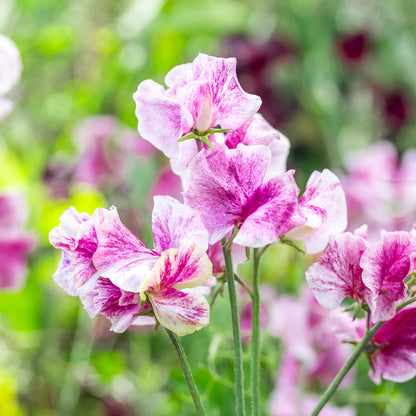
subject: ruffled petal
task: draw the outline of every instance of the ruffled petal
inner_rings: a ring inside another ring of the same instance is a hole
[[[245,146],[240,144],[237,149],[220,148],[212,154],[201,152],[190,162],[187,174],[186,187],[184,194],[185,203],[200,213],[202,220],[210,235],[210,244],[217,242],[236,226],[245,216],[244,210],[249,199],[261,184],[270,162],[270,150],[264,146]]]
[[[127,291],[138,292],[144,281],[150,272],[159,257],[154,251],[145,247],[143,243],[124,226],[119,218],[116,208],[112,206],[111,210],[99,209],[100,221],[96,228],[98,243],[97,249],[93,257],[93,262],[101,276],[109,278],[114,284]]]
[[[208,247],[208,232],[202,222],[198,213],[191,208],[168,196],[154,196],[154,207],[152,215],[152,226],[154,237],[155,252],[160,253],[170,248],[178,248],[180,239],[188,239],[194,242],[206,250]]]
[[[360,266],[360,260],[363,253],[368,245],[367,241],[360,236],[347,232],[342,234],[330,237],[329,243],[327,249],[324,254],[317,263],[312,264],[305,273],[307,283],[318,302],[324,307],[332,309],[340,305],[343,299],[348,296],[360,301],[364,299],[365,287],[362,280],[362,269]]]
[[[390,320],[383,325],[374,337],[374,340],[379,346],[386,345],[372,356],[373,371],[370,371],[370,376],[376,384],[380,384],[382,375],[384,379],[396,382],[404,382],[409,380],[416,376],[416,310],[413,306],[399,312]]]
[[[293,214],[297,205],[297,198],[299,191],[293,177],[294,171],[289,171],[271,179],[266,183],[259,187],[248,200],[245,207],[246,215],[242,223],[241,227],[234,240],[237,244],[248,247],[261,247],[274,242],[280,237],[287,232]]]
[[[289,238],[303,239],[307,253],[311,254],[318,253],[326,248],[330,234],[338,234],[344,231],[347,225],[347,211],[345,195],[338,178],[331,171],[324,169],[322,173],[314,171],[310,177],[306,186],[306,189],[299,202],[298,209],[302,216],[306,218],[306,223],[301,227],[306,230],[309,229],[304,235],[297,236],[293,233],[288,234]]]
[[[183,336],[194,332],[209,324],[209,305],[205,297],[201,295],[181,292],[173,288],[169,288],[159,292],[148,291],[148,297],[152,305],[154,313],[159,323],[164,327],[170,330],[179,336]]]
[[[139,86],[133,97],[136,103],[136,115],[138,119],[138,128],[140,135],[151,143],[168,157],[173,157],[177,155],[178,149],[178,145],[177,140],[184,134],[189,132],[192,126],[192,118],[186,108],[177,101],[174,95],[164,90],[162,86],[151,80],[145,80]]]
[[[395,314],[397,305],[406,299],[406,286],[404,282],[406,278],[414,269],[414,259],[416,252],[416,243],[409,233],[405,232],[390,232],[383,235],[380,241],[371,244],[363,254],[360,264],[363,270],[362,278],[364,283],[370,290],[366,299],[371,311],[371,315],[373,323],[380,321],[391,319]]]
[[[156,292],[172,287],[177,289],[190,288],[198,286],[205,282],[212,275],[212,265],[204,249],[200,247],[190,240],[180,240],[179,249],[170,249],[163,252],[152,270],[150,275],[141,289],[141,293],[149,291]]]

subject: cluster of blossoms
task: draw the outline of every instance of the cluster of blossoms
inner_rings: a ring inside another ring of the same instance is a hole
[[[383,232],[379,240],[371,243],[366,240],[366,225],[352,233],[347,232],[331,237],[326,252],[317,263],[312,264],[306,272],[306,281],[319,303],[326,308],[337,308],[346,297],[356,300],[356,311],[361,307],[369,313],[368,328],[377,323],[387,321],[375,335],[369,345],[367,353],[371,363],[370,377],[379,384],[382,375],[386,379],[398,382],[406,381],[416,376],[416,352],[414,348],[415,333],[410,329],[416,327],[416,310],[410,305],[396,314],[397,307],[414,295],[413,287],[415,282],[412,276],[415,270],[416,246],[416,236],[414,231]],[[365,332],[365,323],[363,319],[362,328],[352,340],[359,340]]]
[[[20,78],[22,69],[22,65],[19,51],[12,41],[4,35],[0,34],[0,120],[7,116],[13,110],[13,103],[3,95],[8,93],[13,88]]]
[[[302,307],[291,299],[282,298],[273,308],[283,317],[290,309],[292,328],[285,327],[281,318],[270,331],[290,344],[282,360],[282,372],[277,384],[280,390],[272,396],[271,413],[283,414],[282,399],[288,397],[286,415],[297,413],[296,392],[302,366],[310,379],[319,378],[325,385],[335,375],[345,357],[345,349],[333,333],[338,333],[352,343],[360,343],[373,328],[379,329],[368,342],[366,351],[371,363],[371,376],[377,383],[381,377],[396,381],[408,380],[416,374],[413,332],[407,330],[415,325],[415,309],[410,306],[397,312],[413,293],[414,280],[407,277],[415,271],[416,232],[385,232],[375,244],[367,240],[365,226],[352,233],[344,232],[347,226],[346,197],[337,176],[327,169],[313,172],[301,197],[292,170],[286,171],[286,161],[290,145],[287,138],[269,125],[258,112],[261,102],[259,97],[245,93],[241,88],[235,75],[236,61],[232,58],[217,58],[200,54],[193,62],[173,68],[166,76],[167,89],[151,80],[142,81],[134,95],[140,135],[168,157],[172,170],[180,179],[182,191],[178,196],[182,202],[170,196],[155,196],[152,218],[154,248],[148,248],[120,220],[116,208],[98,209],[90,216],[70,208],[62,215],[60,225],[50,232],[50,243],[63,252],[54,280],[72,296],[79,296],[91,318],[100,313],[110,319],[113,331],[122,332],[132,325],[160,324],[172,333],[180,336],[192,333],[208,325],[210,308],[205,296],[216,282],[215,276],[226,274],[229,287],[233,324],[238,321],[233,304],[233,265],[246,261],[245,250],[252,247],[252,253],[277,241],[302,240],[308,254],[324,253],[318,262],[311,265],[306,274],[307,282],[318,302],[326,308],[336,308],[348,296],[356,301],[354,319],[365,310],[367,321],[358,319],[352,324],[347,315],[335,315],[326,321],[315,300],[306,294]],[[306,396],[300,414],[307,414],[318,400],[315,396]],[[244,408],[242,383],[236,384],[237,410]],[[320,351],[315,348],[317,337],[325,337],[328,345]],[[328,409],[326,414],[353,414],[352,409]],[[233,328],[235,344],[240,332],[237,323]],[[259,320],[259,302],[255,303]]]
[[[91,216],[76,212],[74,208],[67,210],[61,218],[61,225],[50,233],[50,242],[64,253],[54,278],[68,293],[79,296],[91,316],[101,313],[110,319],[115,331],[123,331],[132,324],[140,324],[143,318],[153,317],[162,325],[180,335],[191,332],[208,324],[209,306],[197,289],[182,291],[202,284],[212,275],[212,261],[216,270],[222,270],[223,262],[218,255],[219,241],[230,235],[237,246],[262,247],[273,243],[286,234],[295,239],[303,239],[308,253],[315,253],[324,249],[330,234],[342,232],[346,226],[345,198],[337,177],[328,170],[313,173],[302,196],[298,202],[299,190],[294,180],[294,171],[285,171],[289,142],[282,134],[272,128],[257,112],[261,103],[259,98],[245,93],[238,84],[235,73],[235,59],[216,58],[201,54],[190,64],[180,65],[169,72],[166,78],[168,90],[150,80],[143,81],[134,95],[140,135],[169,156],[172,168],[182,179],[184,204],[169,197],[156,197],[153,215],[154,249],[148,249],[121,223],[114,207],[109,210],[99,209]],[[211,262],[205,253],[207,249],[211,257]]]

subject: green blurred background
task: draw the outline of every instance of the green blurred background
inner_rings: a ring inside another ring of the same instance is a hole
[[[381,139],[391,140],[400,152],[416,145],[416,128],[413,114],[416,86],[416,3],[410,0],[389,2],[312,0],[273,1],[165,0],[0,0],[0,32],[11,38],[20,50],[24,67],[20,82],[8,96],[16,103],[13,113],[0,123],[0,190],[18,189],[24,192],[31,208],[27,229],[37,237],[37,248],[30,254],[26,284],[21,291],[0,293],[0,415],[193,415],[193,407],[173,351],[165,334],[130,330],[120,336],[109,332],[105,319],[90,321],[77,300],[69,296],[51,280],[61,254],[48,245],[48,234],[68,205],[91,214],[96,207],[121,204],[136,217],[141,238],[151,245],[149,191],[160,167],[167,163],[159,153],[131,165],[123,189],[109,186],[99,187],[68,180],[66,190],[57,196],[51,190],[49,179],[81,156],[74,138],[77,125],[91,115],[112,115],[126,128],[136,129],[135,107],[132,95],[141,81],[149,77],[162,84],[165,75],[174,65],[192,61],[199,52],[220,56],[237,56],[240,82],[247,91],[263,96],[262,114],[290,139],[292,147],[289,162],[301,187],[314,169],[342,168],[345,153]],[[183,339],[210,416],[233,414],[231,329],[223,298],[212,311],[211,326]],[[416,415],[415,383],[372,385],[367,376],[367,363],[362,360],[355,385],[337,396],[339,404],[357,404],[358,415]],[[303,280],[305,260],[292,249],[272,249],[263,263],[263,280],[278,292],[296,293]],[[263,345],[262,388],[265,409],[276,378],[281,347],[278,341],[266,335]]]

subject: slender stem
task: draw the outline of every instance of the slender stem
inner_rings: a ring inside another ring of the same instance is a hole
[[[324,393],[319,402],[314,410],[311,414],[311,416],[317,416],[335,392],[343,379],[355,363],[367,345],[372,339],[376,333],[386,321],[379,322],[366,332],[364,336],[361,341],[357,344],[351,355],[341,369],[330,385]],[[416,298],[410,298],[405,301],[396,307],[396,313],[410,304],[416,301]]]
[[[319,402],[314,410],[311,414],[311,416],[317,416],[335,392],[346,375],[353,366],[369,342],[384,323],[385,322],[379,322],[368,331],[365,334],[361,341],[357,345],[350,356],[341,369],[330,385],[324,393]]]
[[[165,328],[168,334],[171,341],[174,346],[179,358],[182,370],[184,375],[195,406],[196,414],[198,416],[206,416],[198,390],[194,380],[186,354],[179,337],[171,331]]]
[[[250,297],[251,299],[253,295],[253,293],[252,291],[244,281],[238,277],[238,275],[234,273],[234,276],[235,280],[243,289]]]
[[[260,415],[260,382],[259,384],[260,376],[260,307],[259,274],[259,267],[260,257],[258,248],[253,248],[253,280],[252,303],[252,328],[251,351],[251,411],[252,416],[256,416]]]
[[[234,274],[231,253],[231,248],[228,240],[224,237],[222,241],[222,246],[226,269],[226,275],[230,302],[232,322],[234,346],[234,351],[235,365],[234,370],[236,394],[236,416],[245,416],[244,385],[244,378],[242,354],[242,345],[240,331],[239,317],[237,303]]]

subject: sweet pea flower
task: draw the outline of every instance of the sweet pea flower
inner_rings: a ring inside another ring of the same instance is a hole
[[[0,120],[7,116],[13,110],[13,103],[3,96],[8,93],[14,86],[20,78],[22,69],[22,64],[19,51],[14,43],[4,35],[0,34]]]
[[[405,283],[406,277],[415,270],[415,265],[414,260],[416,256],[416,241],[413,235],[406,232],[391,232],[384,233],[379,241],[370,245],[363,254],[360,261],[360,265],[363,270],[362,278],[363,282],[369,289],[366,299],[371,312],[372,323],[391,319],[395,315],[397,306],[407,298],[407,287]]]
[[[413,378],[416,374],[416,310],[413,305],[400,311],[390,320],[385,323],[378,331],[373,338],[372,345],[375,346],[375,352],[371,354],[370,360],[371,364],[370,376],[376,384],[380,384],[382,377],[387,380],[398,382],[404,382]]]
[[[294,240],[303,240],[305,247],[307,253],[312,254],[317,253],[325,249],[328,243],[329,236],[333,234],[338,234],[344,231],[347,225],[347,209],[345,196],[339,180],[335,174],[325,168],[322,172],[314,171],[307,182],[306,189],[299,201],[297,211],[292,220],[296,223],[301,224],[287,233],[287,237]]]
[[[312,292],[317,300],[323,307],[332,309],[338,307],[346,296],[348,296],[360,302],[364,301],[365,295],[368,291],[362,280],[362,269],[360,265],[360,261],[363,253],[369,245],[366,239],[366,228],[364,225],[353,234],[348,232],[336,235],[330,237],[327,249],[319,261],[311,265],[305,273],[307,283]]]
[[[188,168],[186,185],[184,196],[185,203],[200,213],[202,220],[210,235],[210,245],[219,241],[236,227],[240,228],[233,241],[237,244],[249,247],[261,247],[274,242],[288,230],[289,223],[297,203],[298,188],[293,178],[293,171],[282,173],[266,181],[265,177],[271,160],[271,150],[264,145],[246,146],[240,143],[235,150],[222,146],[212,154],[201,152],[191,161]]]
[[[203,54],[199,54],[192,63],[177,66],[168,73],[165,79],[168,90],[151,80],[146,80],[141,83],[133,97],[136,103],[136,115],[138,119],[138,127],[140,135],[150,142],[168,157],[176,157],[178,153],[178,139],[191,132],[201,135],[206,134],[209,129],[219,126],[223,129],[237,129],[254,115],[260,107],[261,101],[259,97],[244,92],[239,85],[236,75],[236,58],[217,58]]]
[[[24,231],[24,224],[27,218],[28,210],[27,204],[22,194],[18,193],[5,193],[0,196],[0,289],[17,289],[22,286],[26,273],[27,256],[34,246],[35,242],[35,238]]]
[[[178,248],[180,240],[185,238],[194,242],[206,250],[208,246],[208,234],[197,213],[189,207],[182,204],[173,198],[166,196],[155,196],[154,201],[154,207],[152,215],[152,226],[154,238],[154,249],[149,249],[121,223],[115,208],[105,212],[97,230],[98,246],[93,258],[93,262],[100,271],[100,275],[109,279],[120,288],[127,291],[138,292],[163,252],[171,248]]]

